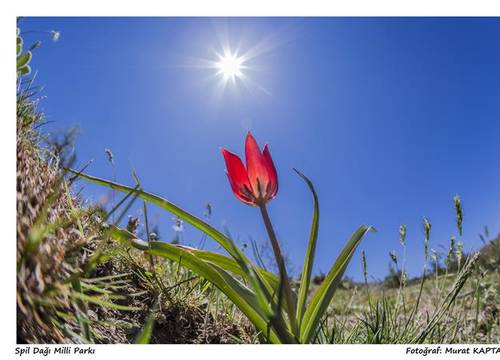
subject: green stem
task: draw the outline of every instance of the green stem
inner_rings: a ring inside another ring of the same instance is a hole
[[[292,291],[283,256],[275,233],[265,204],[260,204],[259,206],[268,235],[272,246],[279,272],[284,283],[284,293],[287,306],[288,310],[288,313],[293,333],[297,336],[299,336],[299,333],[295,315],[296,310],[295,305],[292,299]]]

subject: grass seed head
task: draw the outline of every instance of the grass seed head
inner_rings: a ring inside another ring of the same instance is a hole
[[[463,230],[462,226],[463,222],[463,211],[460,197],[456,194],[453,199],[455,211],[456,213],[456,223],[459,233],[460,236],[462,236]]]
[[[406,226],[405,224],[401,224],[399,228],[400,242],[402,246],[405,246],[406,242],[406,233],[407,231]]]

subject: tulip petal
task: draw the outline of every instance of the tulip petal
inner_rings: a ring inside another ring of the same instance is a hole
[[[228,172],[226,172],[228,179],[234,194],[238,199],[244,203],[252,206],[256,206],[256,203],[253,195],[248,197],[246,192],[241,191],[241,188],[237,185],[235,183],[230,176]]]
[[[265,161],[266,166],[269,178],[269,180],[267,198],[270,199],[274,198],[278,190],[278,186],[277,173],[269,151],[269,149],[267,143],[264,147],[263,153],[263,157]]]
[[[254,203],[253,199],[251,198],[252,190],[246,170],[241,159],[235,154],[227,150],[222,148],[221,151],[223,155],[226,165],[227,171],[227,175],[233,192],[238,199],[245,203],[253,205]]]
[[[245,147],[245,151],[247,170],[248,178],[255,194],[257,198],[261,195],[265,196],[267,186],[269,182],[269,176],[267,168],[266,161],[261,153],[257,143],[249,131],[246,138]]]

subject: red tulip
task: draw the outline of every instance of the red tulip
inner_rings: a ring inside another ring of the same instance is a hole
[[[253,136],[248,132],[245,143],[246,169],[243,164],[242,160],[235,154],[223,148],[221,150],[225,160],[227,169],[226,173],[235,196],[241,201],[252,206],[260,206],[265,204],[276,196],[278,189],[277,174],[267,144],[264,147],[262,154],[257,143]]]

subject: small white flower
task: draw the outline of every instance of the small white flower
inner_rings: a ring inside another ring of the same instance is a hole
[[[183,220],[177,217],[178,218],[173,218],[174,222],[174,225],[172,227],[175,232],[182,232],[183,230]]]
[[[60,36],[60,32],[58,31],[53,30],[51,31],[52,41],[57,42],[59,40]]]

